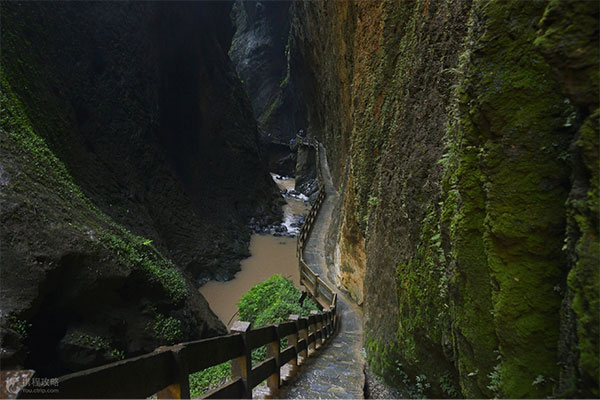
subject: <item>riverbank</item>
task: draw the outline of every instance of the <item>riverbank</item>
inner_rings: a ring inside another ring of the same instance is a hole
[[[237,320],[237,303],[242,295],[246,293],[252,286],[267,279],[276,273],[292,280],[297,287],[299,287],[299,277],[298,262],[296,256],[296,235],[299,231],[305,215],[309,209],[306,196],[294,192],[295,179],[271,174],[286,201],[283,207],[283,219],[281,232],[276,232],[269,234],[260,234],[256,233],[252,235],[249,250],[251,256],[241,261],[241,269],[233,279],[225,282],[209,281],[200,288],[200,292],[209,303],[211,309],[227,327]]]

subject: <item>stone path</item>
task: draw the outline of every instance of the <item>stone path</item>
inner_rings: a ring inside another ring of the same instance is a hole
[[[338,315],[342,315],[339,321],[337,335],[318,350],[319,354],[307,359],[301,367],[298,375],[293,380],[282,387],[280,394],[281,398],[309,398],[313,399],[330,398],[351,398],[355,399],[364,397],[364,361],[360,352],[362,345],[362,312],[345,294],[336,289],[338,296]],[[325,258],[325,245],[327,233],[335,205],[338,200],[338,194],[334,187],[327,162],[325,149],[321,146],[319,153],[325,188],[327,195],[316,220],[305,248],[304,256],[305,260],[312,270],[321,276],[332,289],[336,287],[328,280],[327,266]]]

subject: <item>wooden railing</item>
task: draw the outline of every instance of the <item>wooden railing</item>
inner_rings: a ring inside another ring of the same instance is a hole
[[[311,270],[304,259],[304,250],[305,244],[316,220],[317,215],[326,196],[320,162],[320,147],[318,141],[315,139],[302,138],[298,137],[297,142],[303,145],[314,147],[316,154],[316,166],[317,178],[319,185],[319,191],[309,213],[306,217],[303,225],[297,238],[297,255],[299,262],[300,283],[306,288],[309,295],[323,308],[336,307],[337,303],[337,294],[322,280],[318,274]]]
[[[297,239],[297,250],[300,272],[300,281],[310,295],[322,308],[322,312],[314,311],[308,318],[290,314],[290,321],[253,330],[249,322],[235,322],[229,335],[195,341],[159,348],[151,353],[62,376],[50,381],[56,381],[56,385],[39,387],[36,383],[43,382],[43,378],[36,378],[34,371],[3,371],[2,378],[19,376],[23,379],[11,387],[10,393],[2,393],[23,398],[146,398],[156,394],[158,398],[190,398],[189,375],[230,360],[232,367],[232,380],[204,395],[203,398],[251,398],[253,388],[266,380],[270,393],[277,393],[281,380],[281,368],[285,365],[297,366],[317,348],[334,335],[337,327],[337,295],[304,261],[304,247],[325,197],[325,192],[320,167],[318,142],[304,139],[301,143],[315,147],[317,156],[317,172],[320,190]],[[252,367],[252,350],[266,346],[267,359]],[[280,345],[283,338],[288,338],[288,346],[282,350]],[[9,385],[4,378],[3,389]]]
[[[286,364],[299,365],[299,356],[306,358],[312,350],[321,345],[335,333],[335,308],[321,313],[315,312],[308,317],[290,316],[290,321],[257,329],[250,329],[250,322],[236,322],[231,330],[233,334],[158,348],[152,353],[63,376],[58,379],[55,392],[39,392],[35,385],[30,384],[20,391],[19,398],[144,398],[157,394],[159,398],[190,398],[189,374],[232,360],[232,380],[203,396],[203,398],[252,398],[252,388],[266,380],[268,389],[276,393],[280,384],[280,368]],[[252,368],[251,351],[263,346],[267,347],[267,358]],[[279,348],[282,338],[287,338],[289,345],[283,349]]]

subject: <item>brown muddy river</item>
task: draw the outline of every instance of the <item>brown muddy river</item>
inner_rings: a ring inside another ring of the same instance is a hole
[[[272,235],[264,235],[252,234],[249,251],[251,256],[241,262],[241,271],[236,274],[234,279],[226,282],[209,281],[200,288],[201,294],[206,298],[213,312],[229,327],[237,318],[237,303],[241,296],[247,292],[254,285],[267,279],[273,275],[278,274],[291,279],[299,287],[299,277],[298,262],[296,256],[296,237],[276,237]],[[283,208],[284,214],[284,223],[289,231],[297,231],[291,225],[297,218],[298,214],[308,212],[309,208],[301,199],[287,197]],[[274,181],[278,184],[280,189],[294,189],[294,179],[279,180],[272,173]]]

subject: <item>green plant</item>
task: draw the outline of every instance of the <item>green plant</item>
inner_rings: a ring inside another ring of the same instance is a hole
[[[121,360],[125,358],[125,354],[124,351],[117,349],[112,349],[111,354],[113,357],[119,360]]]
[[[424,392],[428,389],[429,389],[431,385],[427,381],[427,377],[423,374],[415,376],[415,380],[416,382],[414,388],[415,388],[414,393],[412,393],[411,397],[416,398],[425,398],[425,396]]]
[[[502,372],[501,367],[501,363],[496,365],[495,364],[493,371],[488,374],[488,378],[490,378],[490,383],[487,387],[488,389],[498,396],[500,394],[501,390],[501,376]]]
[[[536,386],[537,385],[545,384],[546,382],[546,380],[544,376],[542,375],[538,375],[534,381],[533,380],[532,385]]]
[[[28,329],[32,326],[24,320],[22,320],[12,315],[9,319],[9,323],[10,329],[11,329],[21,336],[23,339],[27,338],[28,334]]]
[[[378,202],[378,198],[375,196],[369,196],[368,203],[369,206],[377,206]]]
[[[94,336],[86,334],[82,334],[72,333],[70,336],[70,340],[80,345],[92,348],[96,350],[104,350],[110,348],[110,344],[108,340],[98,335]]]
[[[301,292],[295,287],[291,280],[284,278],[280,274],[276,274],[267,280],[257,284],[241,297],[238,303],[239,316],[240,320],[252,322],[254,328],[258,328],[271,324],[287,321],[290,314],[296,314],[302,316],[309,315],[312,310],[317,310],[316,304],[307,298],[301,306],[299,300],[301,296]]]
[[[452,378],[450,374],[451,373],[446,373],[439,378],[439,384],[441,389],[447,396],[451,398],[455,398],[459,396],[459,393],[455,386]]]
[[[410,378],[407,373],[403,369],[402,363],[396,360],[394,369],[395,369],[396,380],[398,384],[403,384],[408,392],[408,397],[414,399],[421,399],[426,398],[425,391],[431,387],[430,383],[427,382],[427,378],[424,374],[416,375],[414,383]]]
[[[223,384],[228,380],[231,379],[231,361],[226,362],[189,375],[190,393],[193,399],[201,396],[208,391],[216,388]]]
[[[171,317],[166,317],[162,314],[158,313],[156,316],[155,322],[152,328],[154,333],[156,337],[168,344],[173,344],[182,339],[181,323],[178,319]]]
[[[173,302],[177,303],[185,298],[186,294],[185,282],[181,273],[170,260],[161,255],[154,247],[151,240],[133,234],[123,228],[117,227],[118,234],[105,232],[100,235],[102,241],[106,243],[120,258],[121,261],[135,268],[140,268],[148,274],[149,280],[157,283],[164,287]]]

